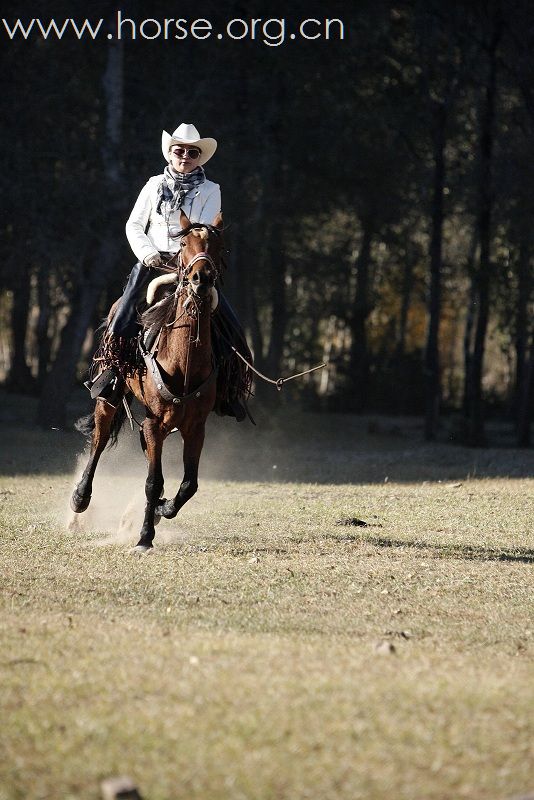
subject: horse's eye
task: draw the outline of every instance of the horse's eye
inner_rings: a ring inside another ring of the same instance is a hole
[[[180,242],[180,247],[182,247],[182,248],[186,246],[186,242],[182,239]]]

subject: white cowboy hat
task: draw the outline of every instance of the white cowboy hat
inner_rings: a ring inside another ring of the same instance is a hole
[[[162,132],[162,150],[164,158],[170,162],[170,149],[173,144],[183,144],[192,146],[196,146],[202,151],[198,160],[198,165],[204,165],[214,154],[217,147],[217,141],[212,138],[200,138],[200,134],[194,125],[186,123],[182,123],[171,135],[165,131]]]

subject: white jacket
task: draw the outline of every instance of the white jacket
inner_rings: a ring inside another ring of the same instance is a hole
[[[126,236],[135,255],[141,262],[160,251],[169,252],[178,252],[179,240],[169,236],[169,228],[180,228],[180,209],[172,213],[167,218],[164,211],[165,203],[162,208],[163,214],[156,213],[158,190],[164,175],[158,175],[150,178],[141,191],[126,224]],[[221,195],[219,185],[206,179],[202,184],[191,190],[185,197],[182,209],[191,222],[200,222],[211,224],[221,208]]]

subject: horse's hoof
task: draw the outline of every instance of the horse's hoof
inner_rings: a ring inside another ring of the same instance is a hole
[[[168,519],[173,519],[178,513],[176,509],[172,500],[168,500],[162,499],[156,507],[155,514],[159,516]]]
[[[138,544],[130,550],[130,554],[138,556],[146,555],[154,551],[152,545],[146,546],[148,545],[142,545]]]
[[[83,496],[79,494],[77,490],[74,490],[70,502],[70,507],[73,512],[77,513],[81,513],[85,511],[88,507],[90,503],[91,499],[91,493],[87,496]]]

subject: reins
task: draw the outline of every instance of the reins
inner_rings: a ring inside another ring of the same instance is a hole
[[[174,273],[178,274],[180,270],[180,266],[176,264],[175,260],[177,255],[180,253],[176,253],[165,263],[162,262],[161,264],[151,268],[159,271],[169,273]]]
[[[231,348],[241,360],[245,363],[247,367],[259,377],[266,382],[276,386],[277,390],[280,391],[285,383],[294,379],[311,373],[327,366],[327,364],[323,363],[306,370],[284,378],[272,379],[266,376],[258,370],[244,358],[240,352],[234,346],[230,344]]]
[[[312,373],[327,366],[327,362],[324,362],[311,368],[287,377],[275,379],[270,378],[263,374],[248,361],[223,333],[219,329],[219,336],[221,336],[232,350],[247,367],[260,378],[264,381],[275,386],[280,392],[284,384],[299,377]]]
[[[215,272],[215,282],[219,277],[219,270],[212,257],[206,252],[197,253],[188,264],[184,263],[182,253],[178,252],[172,256],[166,264],[159,265],[156,269],[167,273],[175,272],[179,278],[179,291],[187,281],[186,275],[194,264],[201,259],[207,261]],[[285,383],[300,377],[310,374],[327,366],[324,362],[311,368],[289,376],[272,379],[262,373],[250,363],[228,339],[220,331],[220,333],[232,350],[245,365],[258,377],[265,382],[275,386],[279,392]],[[180,238],[186,235],[195,228],[205,228],[220,237],[220,231],[212,226],[194,223],[172,238]],[[181,315],[172,322],[173,326],[182,315]],[[188,362],[189,360],[189,349],[188,350]],[[184,305],[182,312],[186,309]]]

